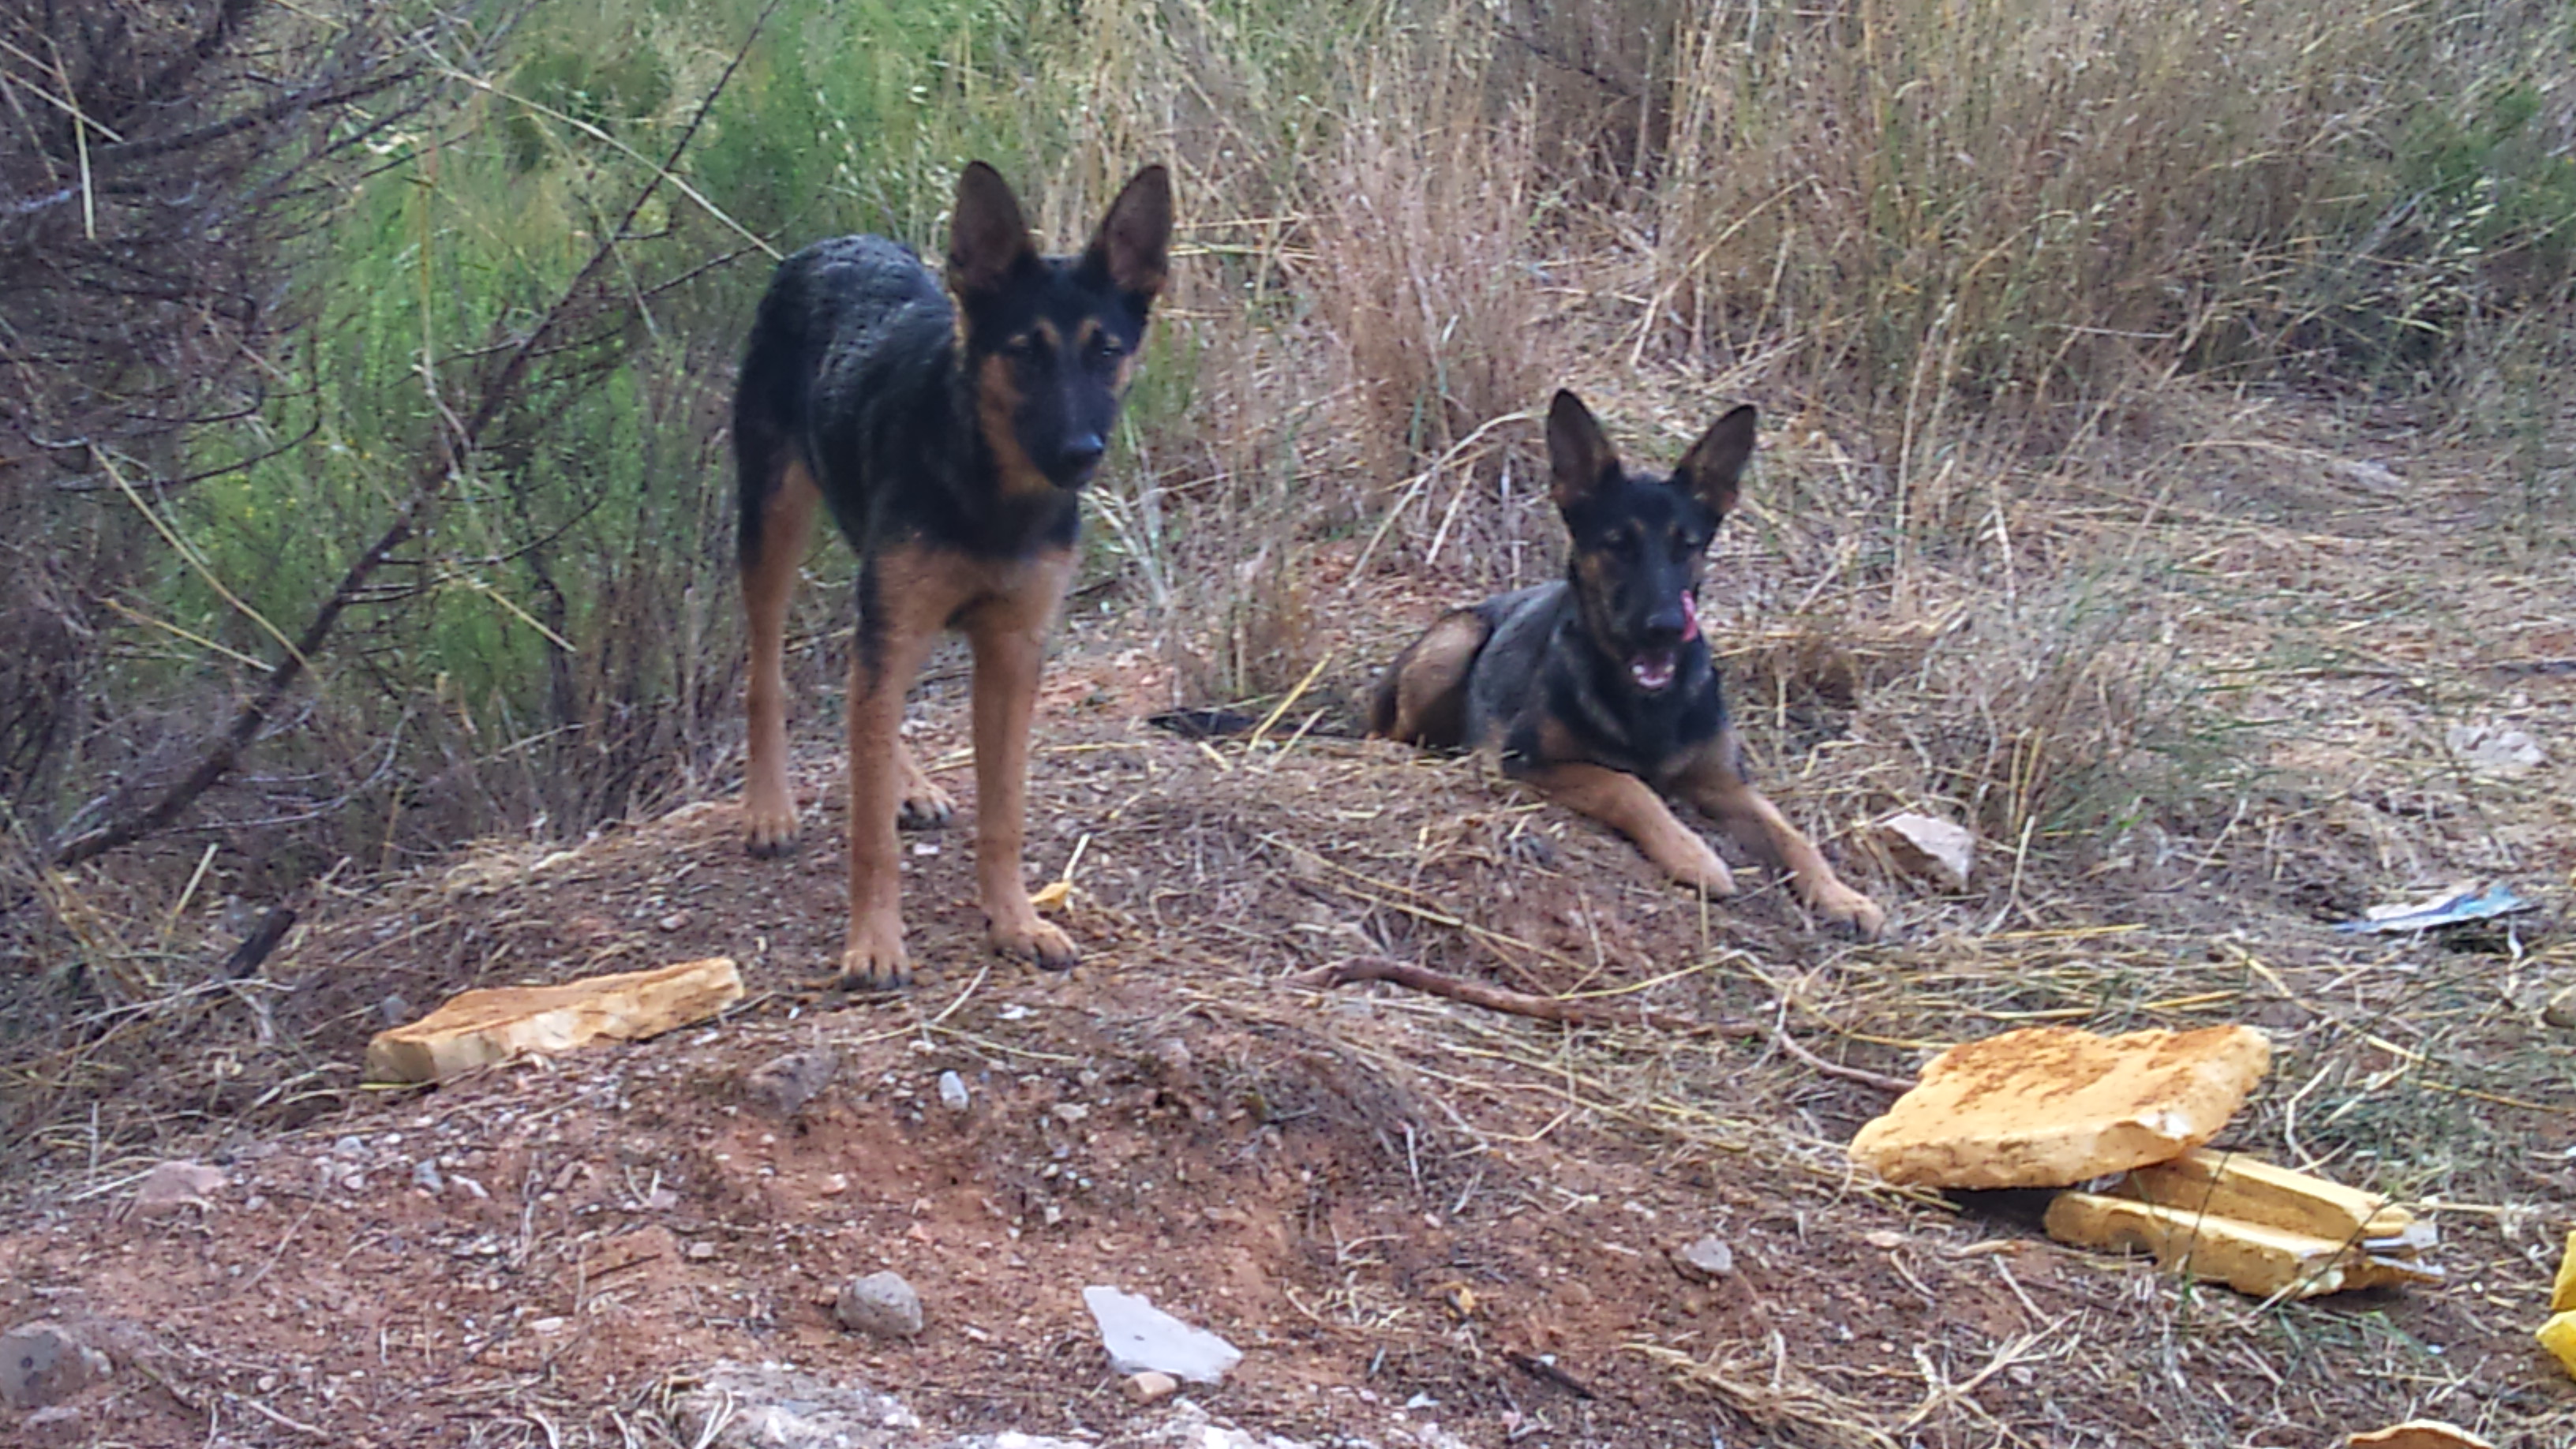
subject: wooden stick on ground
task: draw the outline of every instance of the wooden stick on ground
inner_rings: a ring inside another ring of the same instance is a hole
[[[1643,1027],[1689,1035],[1719,1035],[1741,1038],[1768,1038],[1788,1055],[1822,1074],[1900,1094],[1913,1088],[1912,1082],[1823,1060],[1795,1041],[1782,1027],[1737,1021],[1704,1021],[1680,1018],[1644,1007],[1622,1009],[1597,1001],[1532,995],[1436,972],[1424,967],[1381,957],[1354,957],[1292,979],[1292,984],[1322,990],[1356,982],[1380,981],[1499,1012],[1570,1025],[1602,1027]]]

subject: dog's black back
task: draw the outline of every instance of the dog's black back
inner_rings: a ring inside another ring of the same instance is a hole
[[[1077,498],[1104,451],[1164,267],[1171,201],[1164,171],[1147,167],[1121,194],[1089,249],[1077,257],[1042,257],[1033,246],[1015,200],[996,173],[976,162],[961,181],[945,288],[909,247],[872,235],[821,241],[783,261],[763,299],[748,342],[735,400],[734,439],[740,482],[740,539],[748,565],[761,537],[763,514],[790,464],[803,467],[862,559],[901,538],[979,558],[1013,558],[1072,544],[1078,524]]]

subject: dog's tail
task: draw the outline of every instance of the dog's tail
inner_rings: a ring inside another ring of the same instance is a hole
[[[1177,709],[1150,716],[1146,723],[1189,739],[1202,740],[1236,737],[1251,734],[1262,725],[1263,716],[1222,708],[1198,707]],[[1344,719],[1321,719],[1302,730],[1305,734],[1330,738],[1361,738],[1363,734]]]

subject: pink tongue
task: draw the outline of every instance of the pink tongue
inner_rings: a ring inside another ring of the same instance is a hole
[[[1679,596],[1684,619],[1684,624],[1682,637],[1685,642],[1699,633],[1699,624],[1695,598],[1690,591],[1686,590]]]

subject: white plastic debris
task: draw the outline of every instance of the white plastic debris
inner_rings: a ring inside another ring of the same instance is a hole
[[[1219,1336],[1183,1322],[1153,1307],[1147,1299],[1104,1286],[1089,1286],[1082,1294],[1099,1328],[1114,1370],[1124,1374],[1158,1372],[1195,1383],[1215,1385],[1242,1359],[1242,1352]]]

